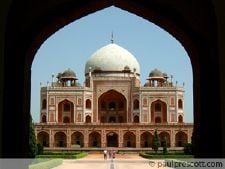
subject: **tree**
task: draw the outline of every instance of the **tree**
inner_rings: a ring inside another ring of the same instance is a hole
[[[160,145],[159,138],[157,133],[157,129],[156,131],[155,129],[153,139],[152,149],[156,152],[157,152]]]
[[[37,150],[36,139],[34,129],[34,124],[33,124],[31,115],[30,116],[29,132],[29,153],[28,151],[29,158],[35,158],[36,154],[37,154]]]
[[[37,146],[37,153],[35,154],[39,155],[43,154],[43,145],[38,143]]]

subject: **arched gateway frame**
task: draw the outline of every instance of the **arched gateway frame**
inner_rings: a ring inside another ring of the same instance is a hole
[[[10,8],[7,8],[9,14],[6,20],[5,34],[4,57],[4,70],[2,74],[5,76],[3,83],[4,88],[3,97],[4,102],[3,111],[4,119],[11,119],[10,124],[6,121],[2,120],[3,129],[7,128],[9,131],[8,125],[12,126],[10,132],[17,133],[18,139],[18,147],[2,146],[1,153],[9,158],[8,154],[14,154],[10,157],[27,157],[28,153],[28,144],[23,144],[28,141],[30,110],[30,98],[31,66],[35,53],[43,42],[56,31],[71,22],[96,11],[112,5],[126,10],[144,18],[149,21],[151,21],[165,29],[180,41],[187,51],[192,61],[194,80],[193,84],[194,88],[194,106],[195,113],[194,114],[194,137],[196,148],[195,153],[197,157],[225,157],[224,135],[223,131],[225,126],[221,120],[224,115],[223,111],[224,107],[221,93],[224,89],[221,71],[223,70],[223,62],[219,61],[221,55],[218,49],[221,41],[217,39],[221,32],[219,28],[222,28],[220,16],[220,2],[210,0],[203,3],[199,1],[195,1],[191,2],[183,1],[179,3],[171,2],[169,6],[167,1],[152,1],[126,0],[122,1],[118,0],[112,1],[101,0],[94,2],[88,0],[76,1],[61,1],[60,5],[55,0],[45,4],[43,13],[43,7],[42,2],[33,0],[29,3],[12,0]],[[2,141],[2,145],[13,145],[15,136],[6,134],[9,132],[3,132]],[[218,134],[213,138],[209,138],[205,131],[213,131],[216,129]],[[24,22],[18,22],[18,19],[29,15],[31,20],[24,20]],[[8,78],[13,71],[15,77],[18,77],[16,81],[12,78]],[[13,98],[18,101],[11,107],[11,99]],[[193,9],[193,13],[188,13],[183,8]],[[11,114],[6,112],[17,112],[12,120]],[[208,80],[208,77],[214,77],[214,80]],[[24,43],[18,43],[22,38]],[[219,101],[214,98],[221,98]],[[212,116],[212,112],[217,113]],[[21,125],[21,129],[16,127]],[[196,22],[196,16],[199,22]],[[32,20],[32,25],[29,21]],[[211,69],[208,69],[210,64]]]

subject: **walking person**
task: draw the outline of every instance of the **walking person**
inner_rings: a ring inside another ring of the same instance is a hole
[[[107,150],[104,150],[103,155],[104,153],[104,160],[108,159],[107,158]]]
[[[116,153],[115,149],[112,153],[112,157],[114,160]]]

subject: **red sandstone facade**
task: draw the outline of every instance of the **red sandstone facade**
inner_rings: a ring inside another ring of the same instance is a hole
[[[127,148],[125,147],[140,148],[150,148],[152,144],[154,130],[157,129],[160,140],[162,146],[166,143],[169,148],[181,147],[186,143],[190,143],[193,129],[193,124],[188,124],[183,122],[184,116],[184,88],[180,86],[174,85],[172,81],[169,82],[167,74],[163,73],[156,69],[150,72],[147,83],[142,87],[140,83],[140,70],[139,65],[134,56],[124,49],[117,45],[112,43],[100,49],[92,55],[86,64],[85,73],[85,83],[83,87],[76,82],[77,79],[75,73],[70,69],[58,74],[57,78],[57,82],[53,82],[50,86],[41,87],[41,100],[40,123],[35,124],[35,131],[38,143],[50,148],[62,147],[67,149],[88,148],[98,147],[99,148],[112,147]]]

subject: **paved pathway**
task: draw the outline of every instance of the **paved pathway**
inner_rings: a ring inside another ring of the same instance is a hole
[[[81,169],[155,169],[153,168],[162,169],[168,169],[168,167],[161,167],[158,165],[163,165],[163,160],[151,160],[145,159],[141,157],[137,154],[116,154],[116,158],[114,159],[110,159],[104,160],[103,154],[90,154],[86,157],[81,159],[75,160],[63,160],[63,162],[60,166],[53,168],[56,169],[72,169],[76,168]]]

